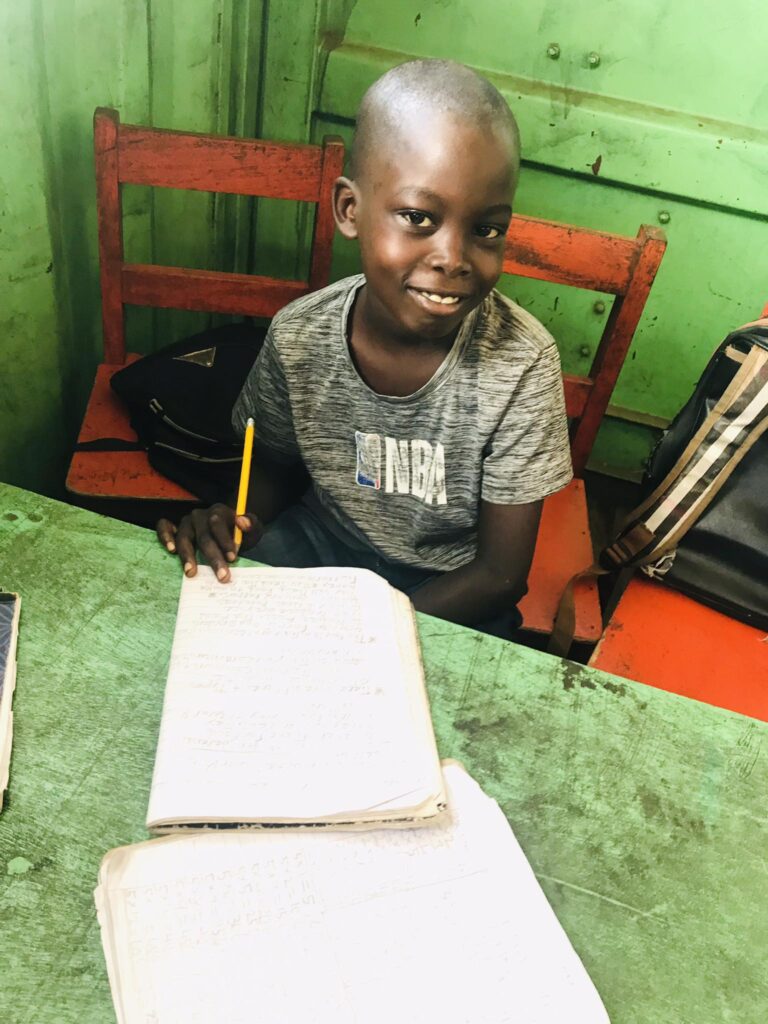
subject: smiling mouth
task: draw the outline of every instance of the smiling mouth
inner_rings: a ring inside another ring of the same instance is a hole
[[[449,309],[456,306],[468,296],[463,295],[451,294],[441,294],[418,288],[411,287],[408,289],[424,302],[432,306],[438,306]]]

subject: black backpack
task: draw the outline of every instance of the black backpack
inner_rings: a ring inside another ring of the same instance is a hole
[[[130,364],[113,375],[110,385],[129,410],[131,425],[138,437],[138,447],[146,448],[152,468],[194,493],[203,503],[210,504],[236,488],[242,454],[242,440],[236,436],[231,423],[232,409],[266,336],[267,327],[238,323],[210,329],[163,348]]]

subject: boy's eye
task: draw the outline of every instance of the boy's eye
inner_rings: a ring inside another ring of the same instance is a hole
[[[404,218],[409,225],[420,227],[432,227],[435,223],[432,217],[428,214],[422,211],[416,210],[405,210],[400,212],[400,216]]]
[[[501,228],[491,225],[477,225],[476,232],[480,237],[492,240],[500,238],[504,232]]]

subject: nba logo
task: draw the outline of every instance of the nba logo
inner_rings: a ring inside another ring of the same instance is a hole
[[[381,436],[376,433],[367,433],[356,431],[355,436],[357,455],[356,482],[359,485],[376,489],[381,489]]]

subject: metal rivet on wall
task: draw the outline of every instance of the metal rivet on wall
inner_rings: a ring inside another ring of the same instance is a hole
[[[662,224],[669,224],[671,217],[669,212],[665,210],[661,210],[658,214],[658,221]]]
[[[590,348],[586,345],[582,345],[579,350],[580,357],[588,357],[590,354]]]
[[[593,51],[587,55],[587,62],[590,68],[595,68],[599,66],[601,59],[599,54]]]
[[[546,53],[549,58],[553,60],[557,60],[560,56],[560,47],[558,43],[550,43],[547,48]]]
[[[600,315],[604,314],[605,310],[605,303],[601,300],[596,300],[593,305],[593,309],[594,313]]]

